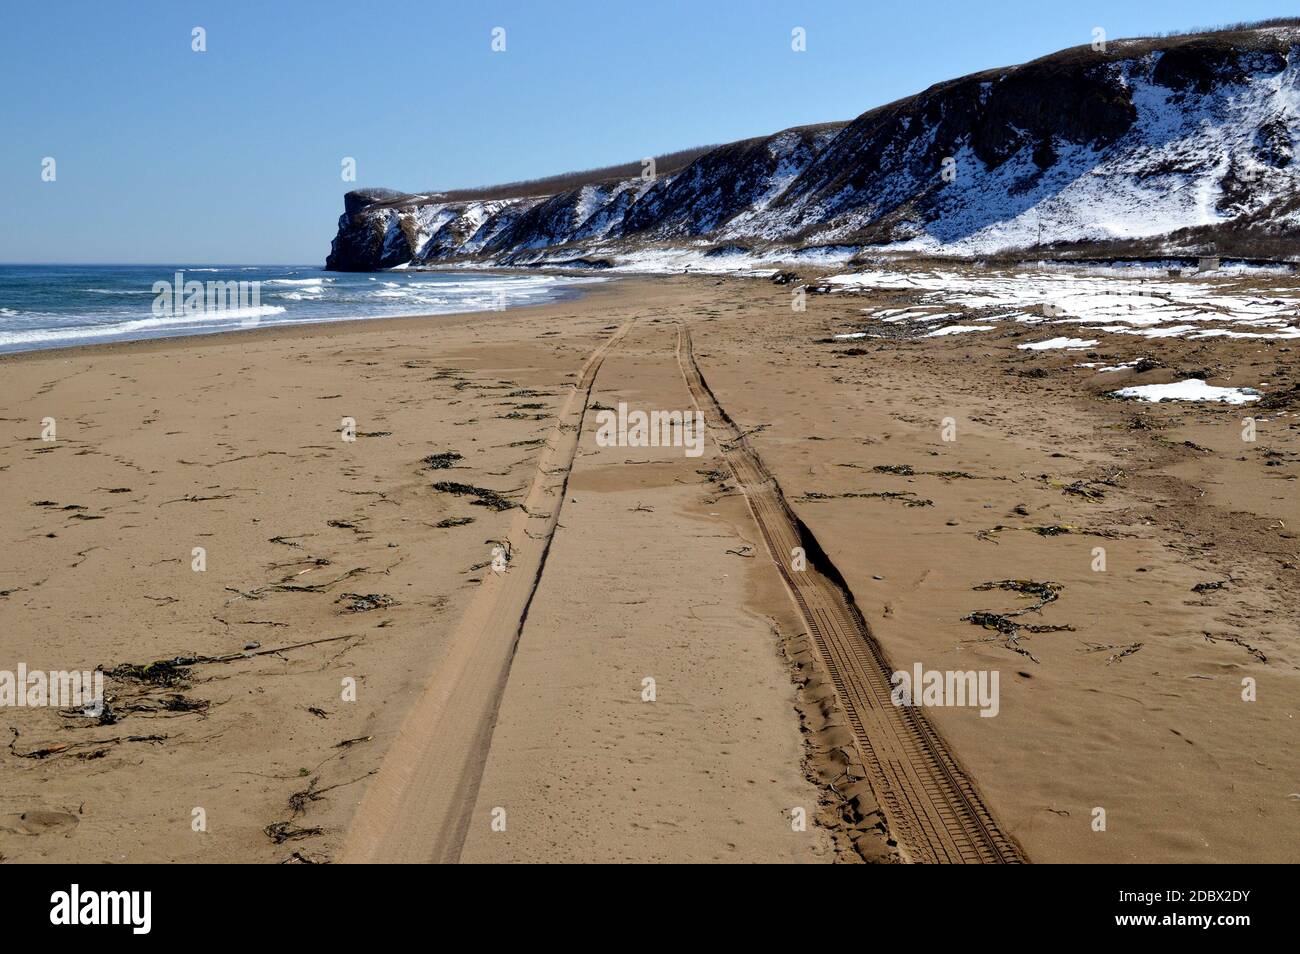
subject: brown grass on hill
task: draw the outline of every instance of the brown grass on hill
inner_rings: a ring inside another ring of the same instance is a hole
[[[1236,34],[1273,27],[1288,26],[1300,26],[1300,17],[1276,17],[1257,21],[1245,21],[1210,27],[1195,27],[1184,30],[1176,30],[1155,34],[1154,37],[1163,38],[1181,37],[1195,35],[1211,35]]]
[[[446,201],[511,198],[555,194],[599,182],[622,180],[639,176],[643,168],[643,159],[594,169],[567,172],[550,176],[496,185],[444,191],[436,194],[440,199]],[[667,174],[685,167],[702,155],[718,147],[717,143],[689,148],[654,157],[657,174]]]
[[[1283,17],[1253,22],[1234,23],[1220,27],[1171,32],[1148,37],[1108,38],[1105,52],[1094,50],[1089,43],[1068,48],[1019,64],[991,68],[936,83],[920,93],[908,95],[865,111],[855,122],[902,107],[921,96],[964,84],[992,81],[1021,69],[1032,67],[1037,74],[1045,76],[1071,72],[1081,64],[1109,62],[1139,58],[1153,51],[1165,51],[1191,46],[1212,49],[1238,49],[1285,51],[1294,40],[1258,32],[1269,27],[1286,26],[1300,27],[1300,17],[1288,18]]]
[[[543,197],[560,193],[591,184],[619,181],[639,176],[643,168],[643,160],[586,170],[568,172],[550,176],[495,185],[431,192],[426,195],[405,194],[373,203],[372,207],[407,207],[445,202]],[[656,174],[666,174],[678,171],[719,146],[713,144],[694,147],[654,157]]]
[[[640,176],[643,169],[643,159],[620,164],[497,185],[429,192],[425,198],[416,194],[407,194],[373,203],[371,207],[407,207],[442,202],[505,199],[550,196],[591,184],[613,183]],[[733,143],[703,145],[654,156],[656,174],[661,176],[675,173],[687,167],[697,159],[713,150],[761,142],[772,136],[759,136]],[[845,122],[828,122],[790,128],[781,132],[814,132],[845,126]]]

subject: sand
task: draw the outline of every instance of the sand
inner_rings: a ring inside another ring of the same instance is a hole
[[[861,617],[863,636],[890,668],[998,671],[1000,708],[924,707],[941,754],[927,764],[953,766],[1011,854],[1036,862],[1296,861],[1300,827],[1295,811],[1298,456],[1296,408],[1261,413],[1259,441],[1241,442],[1242,407],[1116,402],[1106,390],[1176,379],[1076,369],[1088,351],[1025,351],[1020,330],[924,339],[831,341],[865,305],[863,297],[810,296],[806,312],[791,311],[789,290],[754,278],[619,278],[575,301],[497,313],[275,329],[3,357],[0,669],[106,670],[110,715],[97,718],[51,708],[2,708],[7,748],[0,750],[0,855],[10,861],[464,861],[966,861],[960,838],[922,832],[930,787],[898,801],[897,781],[932,769],[876,770],[869,750],[881,731],[858,728],[853,684],[838,678],[755,516],[760,484],[735,473],[737,433],[824,559],[814,567]],[[705,448],[597,446],[595,414],[603,407],[695,408],[677,349],[684,328],[715,401]],[[1215,384],[1295,383],[1287,343],[1161,341],[1166,364],[1216,368]],[[1055,582],[1056,599],[1014,621],[1069,629],[1009,635],[962,618],[1033,605],[1001,581]],[[498,491],[517,506],[498,511],[432,485],[441,481]],[[1109,335],[1096,350],[1113,363],[1150,352],[1151,342]],[[200,656],[177,671],[115,667]],[[437,470],[422,460],[449,451],[462,456]],[[504,573],[493,570],[494,547],[510,551]],[[40,440],[45,417],[55,418],[57,440]],[[942,440],[942,419],[953,418],[958,439]]]

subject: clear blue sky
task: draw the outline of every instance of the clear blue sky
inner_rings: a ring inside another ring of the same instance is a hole
[[[340,176],[342,158],[356,157],[357,183],[411,191],[487,184],[615,163],[704,143],[723,142],[812,122],[846,119],[939,81],[1089,42],[1095,25],[1117,37],[1287,15],[1289,5],[1275,0],[1093,0],[1083,5],[1028,0],[768,2],[764,0],[580,0],[366,2],[333,0],[6,0],[0,8],[0,262],[318,263],[324,260],[348,184]],[[806,29],[808,52],[792,53],[789,34],[796,25]],[[491,52],[491,29],[506,28],[506,53]],[[57,182],[40,181],[44,156],[57,160]],[[191,30],[206,29],[207,53],[191,51]]]

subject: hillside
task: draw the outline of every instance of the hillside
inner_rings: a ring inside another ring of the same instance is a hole
[[[1023,253],[1160,255],[1194,252],[1283,259],[1300,253],[1300,163],[1300,19],[1168,37],[1111,41],[1103,52],[1079,46],[1018,66],[989,70],[940,84],[844,123],[792,128],[773,135],[659,157],[653,178],[642,178],[640,162],[496,187],[419,195],[374,189],[349,192],[326,268],[360,270],[449,262],[603,265],[742,253],[770,260],[829,249],[843,258],[861,251],[964,256]]]

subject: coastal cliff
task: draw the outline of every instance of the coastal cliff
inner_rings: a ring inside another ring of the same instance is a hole
[[[1077,47],[1016,67],[991,70],[947,82],[844,122],[793,128],[768,136],[661,157],[650,170],[636,164],[484,189],[418,194],[371,188],[349,192],[326,268],[348,271],[455,262],[592,267],[655,261],[670,250],[702,256],[738,254],[770,259],[873,250],[970,256],[1045,250],[1069,254],[1213,254],[1282,258],[1300,253],[1300,164],[1300,21],[1190,35],[1109,42],[1104,49]]]

